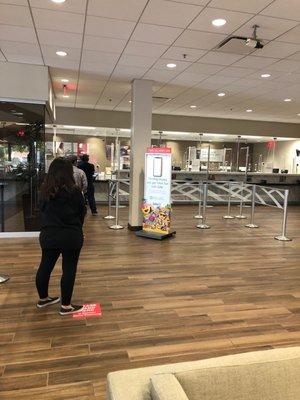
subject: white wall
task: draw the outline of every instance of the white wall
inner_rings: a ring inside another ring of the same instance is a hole
[[[48,99],[49,95],[49,84],[48,67],[35,65],[24,64],[5,62],[0,62],[0,100],[17,100],[27,102],[41,102],[45,103]]]

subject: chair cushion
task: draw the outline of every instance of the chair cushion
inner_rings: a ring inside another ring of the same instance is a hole
[[[204,368],[181,372],[178,372],[174,374],[187,396],[189,400],[290,400],[300,400],[300,357],[289,360],[282,360],[259,363],[251,363],[247,365],[235,365],[223,367]]]
[[[184,391],[182,387],[176,378],[174,374],[159,374],[151,377],[150,382],[150,391],[152,400],[189,400]]]

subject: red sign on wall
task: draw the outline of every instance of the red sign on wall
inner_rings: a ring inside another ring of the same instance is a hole
[[[77,146],[77,155],[80,156],[84,154],[88,154],[88,144],[86,143],[78,143]]]

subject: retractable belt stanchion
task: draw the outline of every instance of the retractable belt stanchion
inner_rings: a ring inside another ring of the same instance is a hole
[[[0,184],[0,189],[1,195],[0,193],[1,199],[1,229],[3,233],[4,231],[4,184]],[[0,275],[0,284],[5,282],[9,280],[9,276],[1,274]]]
[[[258,228],[259,226],[254,223],[255,206],[256,194],[256,185],[253,185],[252,188],[252,194],[251,211],[251,216],[250,223],[245,225],[245,227],[250,228]]]
[[[241,182],[241,188],[242,186],[241,193],[241,198],[239,207],[240,209],[240,213],[234,217],[238,218],[236,219],[244,219],[248,218],[244,215],[243,214],[243,207],[244,203],[243,199],[244,193],[244,182]]]
[[[210,229],[210,227],[207,223],[206,225],[206,217],[207,201],[208,189],[208,185],[206,181],[203,185],[203,210],[202,223],[198,224],[196,227],[200,229]]]
[[[228,202],[227,215],[225,215],[224,214],[223,219],[234,219],[235,217],[231,215],[231,199],[232,195],[231,188],[231,183],[229,180],[228,185]]]
[[[199,199],[198,214],[193,217],[196,219],[201,219],[203,218],[202,213],[202,194],[203,182],[200,181],[199,184]]]
[[[288,200],[289,190],[285,190],[284,203],[283,212],[282,231],[281,235],[275,236],[275,239],[281,241],[290,241],[293,239],[291,239],[286,236],[287,226],[287,214]]]
[[[123,229],[125,227],[119,224],[119,180],[117,180],[116,183],[116,202],[115,213],[115,217],[116,223],[114,225],[110,226],[110,229],[117,230]]]
[[[109,220],[115,219],[115,216],[113,216],[111,210],[112,206],[111,201],[112,193],[111,193],[113,189],[113,184],[111,180],[109,180],[108,183],[108,215],[103,218]]]

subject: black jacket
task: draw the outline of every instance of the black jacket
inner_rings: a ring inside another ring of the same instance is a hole
[[[83,243],[83,235],[82,228],[86,211],[86,208],[83,196],[81,192],[78,188],[75,188],[71,193],[64,190],[59,191],[56,196],[48,201],[41,201],[41,224],[40,243],[42,248],[74,249],[81,248]]]
[[[88,183],[88,187],[89,186],[93,185],[95,169],[94,165],[88,162],[81,162],[78,164],[78,168],[84,171],[86,175]]]

